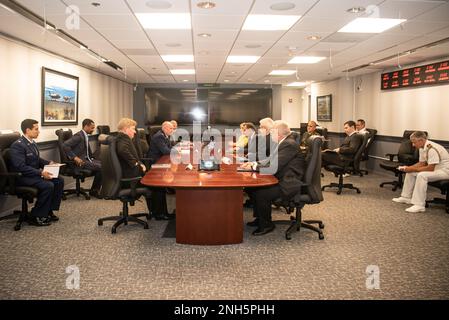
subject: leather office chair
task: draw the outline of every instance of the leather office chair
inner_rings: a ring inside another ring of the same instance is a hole
[[[441,193],[441,194],[446,195],[446,199],[439,198],[435,198],[432,200],[426,201],[426,207],[429,207],[429,204],[445,204],[447,214],[448,212],[449,214],[449,180],[439,180],[441,181],[437,181],[429,182],[428,185],[440,189]]]
[[[97,129],[99,135],[104,134],[109,135],[111,133],[110,130],[110,126],[108,125],[99,125],[98,124]]]
[[[160,125],[155,125],[157,126],[152,125],[150,126],[148,126],[148,130],[147,139],[148,144],[150,147],[152,136],[155,134],[160,130],[162,129],[162,126]]]
[[[322,150],[328,149],[328,129],[324,127],[320,126],[317,126],[316,129],[317,133],[319,133],[324,139],[322,145]]]
[[[343,174],[350,174],[354,173],[359,174],[360,158],[361,160],[362,153],[367,143],[369,136],[360,134],[362,142],[359,148],[356,152],[353,159],[344,163],[344,166],[340,166],[335,164],[330,164],[325,166],[325,169],[334,173],[335,176],[339,178],[338,183],[331,183],[322,187],[323,192],[327,188],[338,188],[337,193],[339,196],[344,188],[353,189],[357,191],[357,193],[361,193],[360,189],[356,187],[352,184],[345,184],[343,178]]]
[[[138,186],[138,183],[142,177],[139,176],[131,178],[122,178],[122,169],[117,155],[116,146],[116,139],[114,136],[100,135],[99,138],[101,149],[102,175],[102,182],[101,195],[104,200],[120,200],[123,205],[122,210],[119,215],[102,218],[98,220],[98,225],[102,226],[104,221],[116,221],[112,227],[111,231],[114,235],[118,226],[122,224],[126,225],[130,222],[135,222],[143,225],[144,229],[148,229],[148,222],[138,219],[140,217],[146,217],[148,221],[151,217],[149,213],[145,213],[129,214],[128,205],[134,206],[136,200],[142,196],[150,198],[151,192],[148,188]]]
[[[136,135],[139,140],[140,150],[142,158],[145,157],[149,150],[149,145],[147,141],[146,136],[145,129],[143,128],[137,128],[137,133]]]
[[[368,133],[367,133],[369,136],[368,141],[365,148],[362,153],[361,160],[359,161],[364,162],[365,162],[369,160],[369,152],[372,145],[375,139],[376,133],[377,135],[377,130],[375,129],[369,129],[367,128]],[[368,171],[363,169],[360,169],[361,176],[364,174],[368,175]]]
[[[13,142],[20,138],[20,134],[16,131],[15,133],[5,134],[0,134],[0,194],[10,195],[18,197],[21,201],[21,210],[15,210],[12,215],[7,217],[7,219],[19,216],[14,229],[16,231],[20,230],[23,222],[27,221],[29,216],[28,203],[33,203],[38,194],[38,189],[33,187],[23,186],[16,186],[17,179],[21,176],[21,173],[9,171],[10,153],[9,148]]]
[[[291,131],[291,135],[295,140],[299,145],[301,142],[301,134],[299,132],[295,131]]]
[[[308,123],[300,123],[300,126],[299,131],[301,137],[306,131],[307,133],[307,129]]]
[[[277,199],[273,204],[286,208],[288,214],[292,213],[296,208],[296,213],[295,217],[291,217],[290,221],[274,221],[274,223],[286,223],[291,224],[285,233],[286,240],[291,240],[291,234],[295,231],[300,231],[301,227],[317,232],[320,239],[325,239],[322,230],[324,226],[323,222],[319,220],[302,220],[302,209],[307,204],[317,204],[324,200],[321,189],[321,151],[322,139],[313,136],[308,139],[309,151],[303,183],[299,192],[289,199]],[[317,227],[312,224],[318,224],[318,227]]]
[[[397,170],[398,166],[408,165],[412,165],[419,161],[419,150],[414,148],[410,140],[410,135],[416,130],[405,130],[397,154],[385,154],[390,159],[384,161],[379,164],[382,169],[393,172],[397,178],[399,179],[395,181],[383,182],[379,186],[382,187],[385,185],[393,185],[392,191],[396,191],[398,188],[402,188],[404,176],[404,172]]]
[[[64,189],[63,199],[65,200],[67,195],[75,194],[78,198],[82,194],[86,200],[90,200],[90,196],[87,190],[81,187],[81,182],[85,182],[85,178],[95,175],[91,170],[84,169],[77,166],[74,161],[69,159],[66,154],[63,147],[65,141],[69,140],[72,136],[71,128],[67,130],[59,129],[55,131],[55,132],[58,137],[58,148],[60,156],[60,161],[66,165],[61,167],[60,174],[65,176],[69,176],[74,178],[76,182],[76,187],[73,189]]]

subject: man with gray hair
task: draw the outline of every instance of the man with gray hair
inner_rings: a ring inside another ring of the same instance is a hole
[[[279,183],[275,185],[271,186],[254,189],[252,192],[252,199],[254,199],[254,214],[257,219],[248,225],[259,227],[251,234],[256,235],[263,235],[274,230],[275,226],[272,221],[271,214],[271,202],[279,197],[287,198],[299,191],[301,187],[301,181],[304,174],[305,164],[305,158],[299,151],[299,145],[291,135],[289,126],[286,121],[274,121],[274,125],[271,131],[271,138],[277,145],[276,149],[267,159],[256,162],[248,162],[242,165],[242,168],[256,171],[260,168],[267,168],[271,169],[271,173],[278,179]]]
[[[404,210],[412,213],[425,211],[425,205],[428,182],[449,179],[449,153],[444,147],[427,139],[427,135],[421,131],[415,131],[410,137],[411,142],[415,148],[419,148],[419,162],[411,166],[401,166],[397,168],[401,171],[406,172],[406,175],[401,195],[399,198],[392,198],[394,202],[410,204],[414,205]]]

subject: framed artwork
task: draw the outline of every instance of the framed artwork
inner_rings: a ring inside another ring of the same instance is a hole
[[[317,96],[317,121],[328,121],[328,122],[332,121],[332,95],[326,95],[324,96]]]
[[[78,125],[78,101],[79,79],[78,77],[56,71],[43,67],[42,72],[42,126]]]

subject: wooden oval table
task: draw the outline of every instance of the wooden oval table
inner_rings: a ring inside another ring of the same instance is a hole
[[[237,172],[238,164],[220,164],[220,171],[198,171],[199,165],[193,165],[193,170],[186,170],[186,165],[170,163],[170,156],[164,156],[156,164],[170,164],[170,168],[151,168],[141,180],[141,184],[152,187],[167,187],[176,189],[176,242],[184,244],[205,245],[237,244],[243,242],[243,187],[260,187],[274,185],[279,181],[273,176],[249,172]]]

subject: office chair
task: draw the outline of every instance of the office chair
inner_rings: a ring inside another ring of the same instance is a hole
[[[148,221],[151,217],[149,213],[145,213],[129,214],[129,205],[134,206],[136,201],[142,196],[148,199],[151,195],[151,191],[144,187],[138,186],[138,183],[142,177],[139,176],[131,178],[122,178],[122,169],[117,155],[116,146],[116,139],[114,136],[100,135],[99,139],[101,147],[102,177],[102,182],[101,195],[104,200],[120,200],[123,205],[122,210],[119,215],[102,218],[98,220],[98,225],[102,226],[104,221],[116,221],[112,227],[111,233],[115,235],[117,227],[122,224],[126,225],[130,222],[135,222],[143,225],[144,229],[148,229],[148,223],[137,218],[142,217],[146,217]]]
[[[362,153],[361,160],[359,161],[364,162],[365,162],[369,160],[369,152],[372,145],[375,139],[376,133],[377,135],[377,130],[375,129],[368,129],[367,127],[368,134],[367,132],[368,136],[369,134],[368,141],[365,148]],[[364,174],[368,175],[368,171],[363,169],[360,169],[360,172],[361,176]]]
[[[151,140],[153,135],[157,133],[158,131],[162,129],[162,126],[160,125],[155,125],[157,126],[151,125],[149,126],[148,127],[147,142],[150,147],[151,143]]]
[[[302,209],[307,204],[317,204],[324,200],[321,190],[321,151],[322,139],[313,136],[308,139],[309,151],[308,157],[306,159],[307,164],[305,172],[303,184],[301,184],[301,190],[289,199],[277,199],[273,204],[286,208],[288,214],[292,213],[296,208],[296,213],[295,217],[291,217],[289,221],[273,221],[274,223],[291,224],[285,233],[286,240],[291,240],[291,234],[295,231],[300,231],[301,227],[317,232],[320,240],[325,239],[322,230],[324,226],[323,222],[319,220],[302,220]],[[312,224],[318,224],[318,227],[317,227]]]
[[[77,166],[75,162],[69,159],[66,154],[63,147],[64,143],[72,137],[72,133],[71,129],[63,130],[65,129],[59,129],[54,132],[58,137],[58,148],[60,156],[60,161],[66,165],[61,167],[60,174],[74,178],[76,182],[76,185],[74,189],[64,189],[63,199],[66,200],[67,195],[75,194],[78,198],[82,194],[86,200],[90,200],[90,196],[87,190],[81,187],[81,183],[85,181],[85,178],[93,176],[95,174],[90,170],[84,169]]]
[[[449,213],[449,180],[441,180],[437,181],[429,182],[428,185],[440,189],[440,191],[442,195],[446,195],[446,199],[440,198],[435,198],[431,200],[426,201],[426,207],[429,207],[429,204],[444,204],[446,208],[446,212]]]
[[[20,138],[20,134],[16,132],[14,133],[4,134],[0,134],[0,194],[16,196],[17,198],[21,199],[21,210],[15,210],[12,215],[7,217],[7,219],[19,216],[14,229],[16,231],[20,230],[23,222],[27,221],[29,217],[28,203],[33,203],[35,198],[38,196],[38,189],[33,187],[23,186],[17,186],[17,180],[21,175],[21,173],[10,171],[8,165],[10,162],[10,147],[13,142]]]
[[[328,149],[328,129],[324,127],[320,126],[317,126],[316,128],[316,132],[320,134],[324,139],[323,140],[322,146],[322,150]]]
[[[343,174],[353,174],[351,173],[359,174],[360,158],[361,160],[362,153],[367,143],[369,136],[355,133],[355,134],[359,135],[362,142],[359,147],[355,154],[353,159],[344,161],[344,166],[333,164],[329,164],[325,166],[325,169],[334,173],[335,177],[338,177],[339,179],[338,183],[331,183],[322,187],[323,192],[327,188],[338,188],[337,195],[340,195],[344,188],[356,190],[359,195],[361,193],[360,189],[356,187],[352,184],[344,184]]]
[[[99,135],[103,134],[110,135],[111,131],[110,133],[110,126],[108,125],[99,125],[98,124],[97,129]]]
[[[306,131],[307,133],[307,129],[308,123],[300,123],[300,126],[299,131],[301,137]]]
[[[299,145],[301,142],[301,134],[299,132],[295,131],[291,131],[291,135],[295,140]]]
[[[397,181],[382,182],[380,185],[381,188],[385,185],[393,185],[392,191],[396,191],[398,188],[402,188],[404,176],[404,172],[397,170],[398,166],[408,165],[412,165],[419,161],[419,150],[414,148],[410,140],[410,135],[416,130],[405,130],[397,154],[385,154],[390,159],[384,161],[379,164],[382,169],[393,172],[398,179]]]

